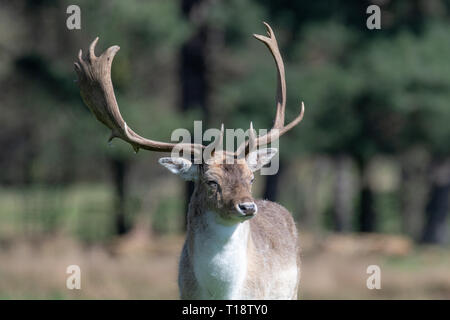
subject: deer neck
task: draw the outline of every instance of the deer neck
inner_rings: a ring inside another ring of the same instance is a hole
[[[191,199],[190,208],[188,215],[188,238],[191,258],[195,275],[202,292],[202,298],[227,299],[238,299],[242,294],[242,289],[247,273],[247,256],[249,233],[249,222],[245,221],[240,223],[230,223],[222,220],[217,213],[206,207],[203,197],[206,194],[201,192],[197,186]],[[215,292],[214,296],[210,293]]]

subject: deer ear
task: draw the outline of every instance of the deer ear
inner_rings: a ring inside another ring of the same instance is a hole
[[[264,148],[266,149],[262,149],[254,151],[252,151],[247,157],[247,161],[246,159],[247,164],[252,171],[254,172],[260,169],[265,165],[268,164],[278,151],[278,149],[274,148]]]
[[[197,166],[192,164],[192,162],[186,159],[179,157],[164,157],[159,159],[159,163],[173,173],[188,181],[193,181],[198,177],[197,170]]]

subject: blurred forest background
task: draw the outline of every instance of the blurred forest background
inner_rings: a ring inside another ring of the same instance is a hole
[[[280,141],[280,170],[278,175],[256,177],[255,196],[279,202],[292,212],[300,230],[303,252],[302,298],[450,298],[449,245],[450,139],[450,0],[308,1],[280,0],[80,1],[21,0],[0,2],[0,254],[0,298],[177,298],[176,279],[177,258],[183,241],[185,208],[192,186],[183,183],[156,163],[161,154],[142,151],[135,155],[130,146],[118,140],[107,146],[108,130],[92,116],[81,100],[73,67],[79,48],[86,48],[98,34],[97,55],[112,44],[122,47],[113,64],[112,77],[122,114],[132,128],[144,136],[168,142],[173,128],[193,128],[193,120],[203,120],[203,128],[218,127],[223,122],[227,128],[247,128],[252,120],[256,129],[270,128],[275,114],[276,71],[268,50],[251,35],[266,33],[262,21],[269,22],[275,32],[285,62],[288,100],[287,121],[298,112],[300,100],[306,105],[304,122]],[[65,267],[70,264],[80,264],[83,274],[82,291],[65,289]],[[366,268],[370,263],[382,266],[382,290],[366,289]],[[81,7],[81,30],[66,29],[67,7],[73,3]],[[373,3],[381,7],[381,30],[368,30],[366,8]]]

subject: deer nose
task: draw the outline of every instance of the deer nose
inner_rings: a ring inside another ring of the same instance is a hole
[[[244,202],[237,205],[237,210],[241,213],[245,215],[251,216],[256,214],[257,210],[257,207],[255,203],[253,202]]]

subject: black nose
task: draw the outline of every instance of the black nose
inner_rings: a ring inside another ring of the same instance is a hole
[[[245,203],[240,203],[238,206],[240,212],[246,215],[251,215],[256,213],[257,209],[257,207],[255,203],[253,202],[243,202]]]

